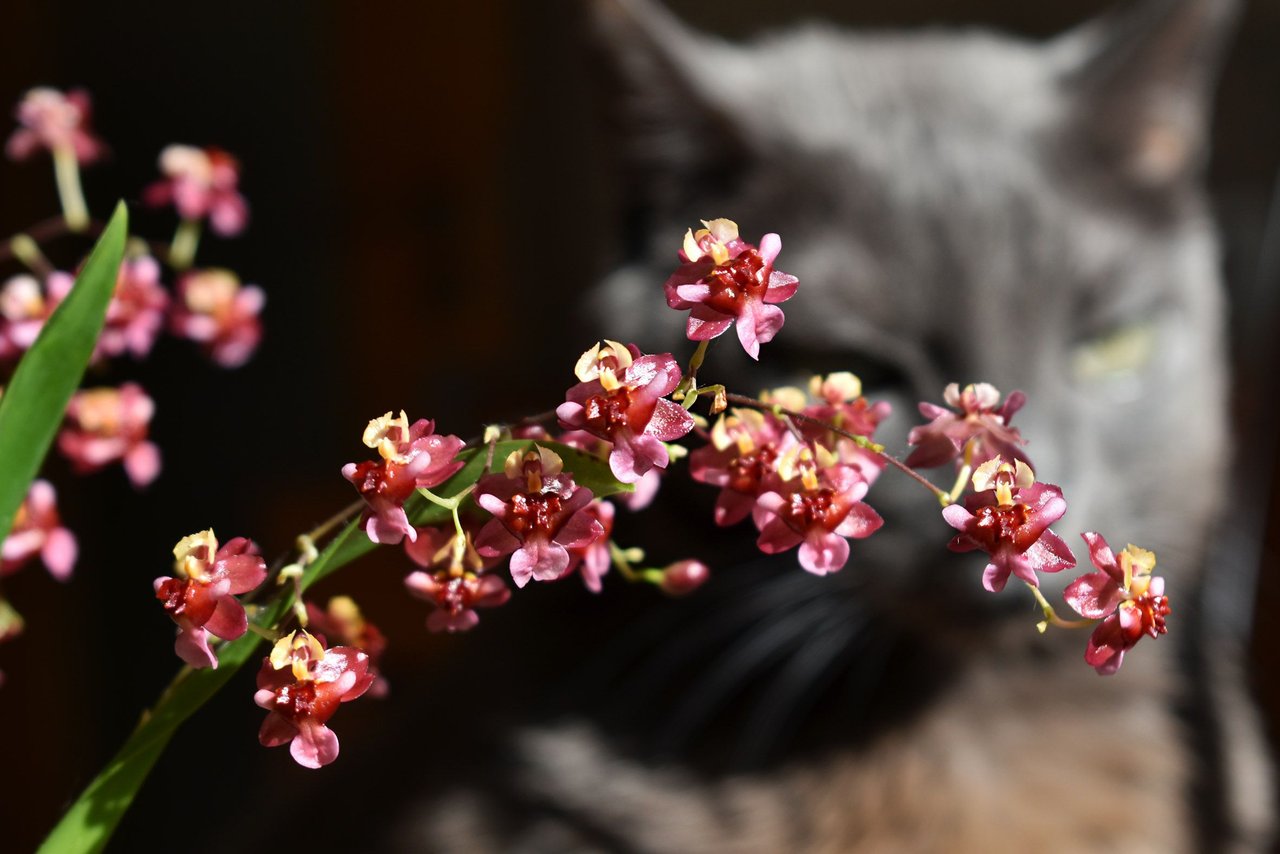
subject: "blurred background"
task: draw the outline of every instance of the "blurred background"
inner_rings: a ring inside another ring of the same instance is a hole
[[[436,419],[441,430],[469,435],[481,424],[547,409],[570,383],[570,365],[595,334],[563,320],[623,252],[614,154],[599,120],[603,97],[575,2],[364,5],[289,1],[181,7],[149,0],[119,5],[21,1],[7,4],[0,105],[14,104],[31,85],[86,86],[94,96],[95,126],[113,153],[83,176],[91,209],[102,216],[118,196],[135,204],[165,144],[220,145],[241,159],[252,224],[233,242],[206,236],[198,261],[230,268],[267,291],[266,335],[256,359],[237,371],[217,370],[183,342],[163,339],[148,363],[117,363],[90,382],[140,381],[158,403],[152,434],[164,452],[165,471],[151,489],[134,494],[118,467],[81,479],[54,453],[45,467],[82,549],[74,580],[62,587],[35,566],[5,580],[4,594],[28,620],[24,636],[0,647],[1,848],[28,851],[115,750],[176,669],[170,624],[150,595],[150,579],[169,570],[173,542],[201,528],[255,538],[270,557],[354,497],[339,468],[366,455],[359,438],[366,420],[392,408]],[[531,589],[471,637],[429,637],[422,627],[426,607],[403,594],[404,558],[389,550],[344,572],[322,592],[351,592],[393,642],[386,663],[393,699],[353,704],[335,720],[344,758],[322,776],[298,771],[283,750],[259,750],[252,673],[244,672],[179,734],[121,829],[115,850],[136,850],[145,838],[192,851],[191,835],[227,843],[206,821],[299,789],[327,808],[320,792],[371,786],[375,774],[423,782],[457,770],[428,760],[473,699],[432,693],[473,661],[477,695],[513,713],[544,687],[534,674],[513,664],[512,642],[554,615],[592,611],[584,591]],[[1264,241],[1280,163],[1280,4],[1251,3],[1219,88],[1210,179],[1222,229],[1233,301],[1242,453],[1258,484],[1277,482],[1275,350],[1271,349],[1280,283],[1280,233]],[[672,2],[681,17],[704,29],[739,38],[801,18],[828,18],[859,27],[989,26],[1040,39],[1059,32],[1112,5],[1101,1],[867,0],[863,2],[738,0],[730,14],[715,3]],[[0,234],[8,235],[57,212],[51,167],[44,158],[0,165]],[[1240,518],[1270,514],[1267,537],[1245,524],[1249,559],[1262,568],[1263,612],[1280,605],[1277,508],[1252,495]],[[1254,642],[1258,674],[1280,667],[1280,624],[1263,618]],[[135,232],[160,241],[171,236],[173,215],[132,206]],[[358,757],[377,732],[401,732],[407,753]],[[70,237],[46,248],[64,267],[75,264],[88,245]],[[658,597],[612,584],[604,595],[636,610]],[[587,616],[573,642],[590,648],[609,628]],[[1276,721],[1280,689],[1266,677],[1258,681]],[[300,820],[292,805],[277,823]]]

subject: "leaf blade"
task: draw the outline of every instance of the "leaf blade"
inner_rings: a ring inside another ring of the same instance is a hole
[[[42,844],[39,853],[101,852],[176,730],[251,660],[263,639],[250,631],[236,640],[220,645],[218,670],[183,668],[150,713],[146,715],[119,751],[75,801]],[[336,534],[306,569],[301,580],[302,590],[376,548],[362,530],[358,517]],[[598,498],[632,488],[615,480],[605,461],[568,446],[552,442],[538,442],[559,454],[576,482],[591,489]],[[443,497],[453,497],[475,483],[484,472],[488,451],[487,445],[466,450],[458,456],[465,461],[463,468],[433,492]],[[416,495],[407,507],[411,521],[418,525],[447,522],[448,512]],[[276,626],[292,605],[291,597],[283,596],[254,617],[254,622],[264,626]],[[498,467],[509,453],[532,447],[530,439],[496,443],[493,464]]]
[[[14,519],[62,421],[68,403],[82,378],[103,325],[123,255],[129,219],[124,202],[120,202],[71,290],[47,322],[35,342],[20,361],[0,401],[0,543],[8,536]]]

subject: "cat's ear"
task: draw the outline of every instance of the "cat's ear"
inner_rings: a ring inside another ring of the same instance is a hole
[[[738,97],[730,83],[749,70],[743,52],[721,40],[689,28],[663,6],[649,0],[590,0],[588,5],[593,42],[601,53],[599,89],[606,101],[603,113],[615,126],[611,138],[623,141],[621,153],[647,192],[661,191],[693,178],[704,184],[718,173],[729,173],[747,154],[746,136],[734,117],[733,101]]]
[[[1171,186],[1196,175],[1205,159],[1213,88],[1240,7],[1238,0],[1144,0],[1062,36],[1050,48],[1072,107],[1072,125],[1086,136],[1091,152],[1111,163],[1137,184],[1152,189]]]

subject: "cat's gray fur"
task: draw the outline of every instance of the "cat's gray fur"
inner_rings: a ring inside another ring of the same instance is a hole
[[[803,283],[777,340],[763,349],[765,365],[809,362],[815,368],[875,364],[897,414],[882,435],[901,438],[914,419],[914,400],[937,398],[945,381],[982,381],[1029,392],[1030,403],[1018,418],[1041,478],[1062,485],[1072,509],[1056,527],[1084,557],[1076,531],[1097,529],[1119,547],[1128,541],[1156,550],[1175,607],[1171,636],[1139,646],[1116,677],[1099,679],[1081,660],[1085,636],[1063,631],[1037,637],[1018,590],[996,600],[978,586],[980,562],[944,554],[947,532],[917,488],[888,472],[869,498],[891,524],[856,549],[848,568],[813,585],[871,629],[849,632],[830,611],[786,611],[814,624],[808,637],[785,636],[796,655],[748,670],[783,693],[806,672],[828,678],[837,665],[857,672],[887,654],[867,633],[915,637],[930,653],[863,683],[889,711],[851,723],[867,736],[806,754],[775,754],[767,771],[705,774],[679,759],[646,763],[585,722],[527,732],[499,795],[482,786],[446,799],[408,836],[447,850],[828,851],[1106,851],[1259,850],[1271,836],[1273,795],[1266,753],[1241,674],[1242,655],[1229,633],[1197,621],[1197,589],[1213,580],[1205,552],[1225,489],[1227,388],[1217,244],[1201,184],[1212,84],[1235,8],[1229,0],[1153,0],[1040,45],[979,31],[860,35],[814,24],[737,45],[691,31],[661,8],[632,0],[599,0],[595,17],[629,82],[626,138],[639,176],[635,196],[653,239],[608,281],[601,300],[611,336],[655,349],[679,346],[680,322],[661,305],[660,287],[680,235],[699,218],[732,217],[750,239],[777,230],[785,242],[779,265]],[[1120,373],[1089,377],[1076,372],[1079,351],[1140,322],[1155,332],[1149,359]],[[757,613],[710,659],[735,665],[732,649],[778,627]],[[937,683],[926,699],[895,709],[905,681]],[[718,725],[685,715],[685,744]],[[818,655],[838,643],[856,651],[848,657]],[[675,640],[651,655],[682,655]],[[1045,579],[1052,598],[1068,579]],[[777,726],[805,725],[778,711]],[[749,702],[726,690],[723,705]]]

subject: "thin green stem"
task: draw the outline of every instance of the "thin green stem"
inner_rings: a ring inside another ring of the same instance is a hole
[[[322,538],[335,527],[346,523],[353,515],[364,507],[366,502],[362,499],[358,499],[318,525],[310,531],[299,537],[299,542],[304,538],[313,542]]]
[[[678,401],[685,400],[686,396],[697,391],[697,374],[704,361],[712,339],[701,340],[692,355],[686,368],[685,376],[672,394],[672,399]],[[686,409],[690,404],[686,403]]]
[[[1024,581],[1024,583],[1031,592],[1044,613],[1044,621],[1037,626],[1042,633],[1049,624],[1060,628],[1076,629],[1092,627],[1096,621],[1086,619],[1078,620],[1066,620],[1058,616],[1056,611],[1036,585]]]
[[[184,271],[190,268],[194,261],[201,235],[201,220],[182,219],[176,229],[168,253],[169,265],[178,271]]]
[[[70,232],[83,232],[89,227],[90,219],[80,182],[78,162],[73,148],[66,146],[58,146],[52,151],[57,189],[63,215]]]
[[[40,277],[46,277],[55,270],[54,265],[47,259],[34,239],[25,234],[18,234],[11,238],[9,245],[14,257]]]

